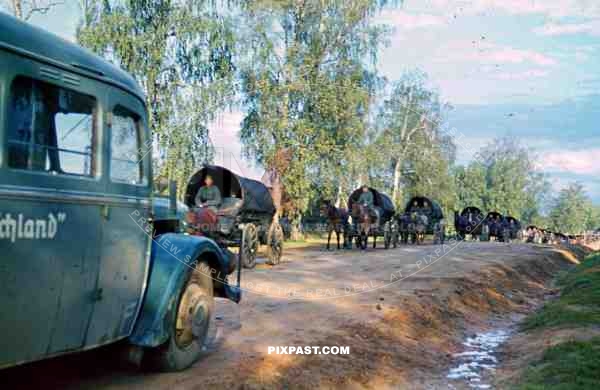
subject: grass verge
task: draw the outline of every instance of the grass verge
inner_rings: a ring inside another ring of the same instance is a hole
[[[600,389],[600,336],[587,341],[572,341],[560,344],[545,350],[541,361],[527,369],[523,378],[523,382],[518,388],[524,390],[595,390]]]
[[[558,286],[561,291],[560,298],[547,303],[539,312],[529,317],[524,324],[525,331],[543,327],[600,325],[600,255],[592,255],[572,270],[560,276],[558,280]]]
[[[586,328],[593,326],[600,326],[600,254],[590,256],[581,264],[559,277],[558,283],[561,293],[559,298],[548,303],[538,313],[531,315],[525,322],[523,327],[527,330],[549,328],[581,328],[583,334]],[[556,345],[547,349],[544,353],[540,361],[527,368],[517,388],[524,390],[536,390],[540,389],[557,390],[593,390],[600,389],[600,336],[586,341],[570,341]]]

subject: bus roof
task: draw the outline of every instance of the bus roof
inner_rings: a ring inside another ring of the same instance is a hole
[[[67,41],[51,33],[21,21],[5,13],[0,12],[0,48],[33,58],[63,68],[68,71],[76,73],[112,84],[136,96],[145,104],[144,94],[139,85],[131,75],[91,52],[73,43]]]

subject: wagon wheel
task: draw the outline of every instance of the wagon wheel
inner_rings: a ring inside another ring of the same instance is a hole
[[[389,221],[385,223],[384,228],[384,247],[385,249],[389,249],[392,239],[392,230],[390,222]]]
[[[283,230],[279,222],[273,222],[269,230],[267,240],[267,244],[268,246],[267,251],[268,259],[267,263],[272,265],[276,265],[280,263],[282,255],[284,236]]]
[[[393,220],[391,223],[391,244],[393,248],[397,248],[399,241],[400,237],[399,236],[399,226],[397,222]]]
[[[360,233],[358,231],[354,237],[355,239],[355,245],[357,249],[361,249],[362,245],[362,238]]]
[[[255,225],[251,224],[245,225],[242,233],[243,241],[240,249],[242,256],[242,263],[245,268],[254,268],[256,264],[256,256],[258,248],[258,235],[257,230]]]

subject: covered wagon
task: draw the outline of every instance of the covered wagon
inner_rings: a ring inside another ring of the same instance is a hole
[[[243,265],[249,269],[255,266],[259,243],[267,246],[268,263],[275,265],[279,263],[281,259],[284,236],[270,192],[264,184],[259,181],[240,176],[221,166],[208,165],[198,170],[190,179],[187,186],[185,196],[185,202],[191,211],[188,220],[192,233],[206,235],[210,237],[223,247],[239,247]],[[221,195],[221,203],[214,212],[214,219],[196,203],[196,195],[205,182],[207,175],[211,176]]]
[[[347,239],[351,242],[355,239],[357,247],[361,247],[365,248],[368,236],[373,236],[373,248],[376,248],[376,240],[378,236],[383,236],[385,249],[389,248],[392,238],[392,219],[395,213],[395,209],[393,203],[390,198],[386,195],[373,188],[369,187],[368,190],[372,195],[373,199],[373,206],[371,210],[367,210],[359,203],[359,199],[363,191],[362,187],[352,192],[348,200],[348,209],[351,214],[352,222],[347,233]]]
[[[411,215],[412,214],[422,214],[426,216],[428,221],[425,233],[428,234],[434,234],[436,231],[436,225],[440,223],[444,218],[443,212],[439,204],[435,201],[423,196],[415,196],[408,201],[405,208],[405,214]]]
[[[486,216],[483,223],[483,231],[482,237],[485,237],[487,239],[491,239],[492,237],[496,240],[503,241],[504,239],[504,219],[503,215],[496,211],[490,211]]]
[[[522,240],[522,227],[521,222],[517,219],[511,216],[506,216],[504,219],[504,226],[507,231],[506,236],[508,240]]]
[[[462,238],[466,238],[468,234],[472,237],[479,237],[482,232],[482,228],[485,217],[484,213],[478,208],[474,206],[470,206],[465,208],[459,213],[455,211],[454,223],[456,232]]]

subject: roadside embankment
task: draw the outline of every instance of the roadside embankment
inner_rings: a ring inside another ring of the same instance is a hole
[[[556,294],[548,299],[540,310],[528,316],[521,326],[521,332],[513,337],[503,348],[503,364],[496,377],[496,387],[501,388],[559,390],[557,389],[590,390],[600,389],[600,254],[589,254],[577,267],[562,273],[555,280]]]

